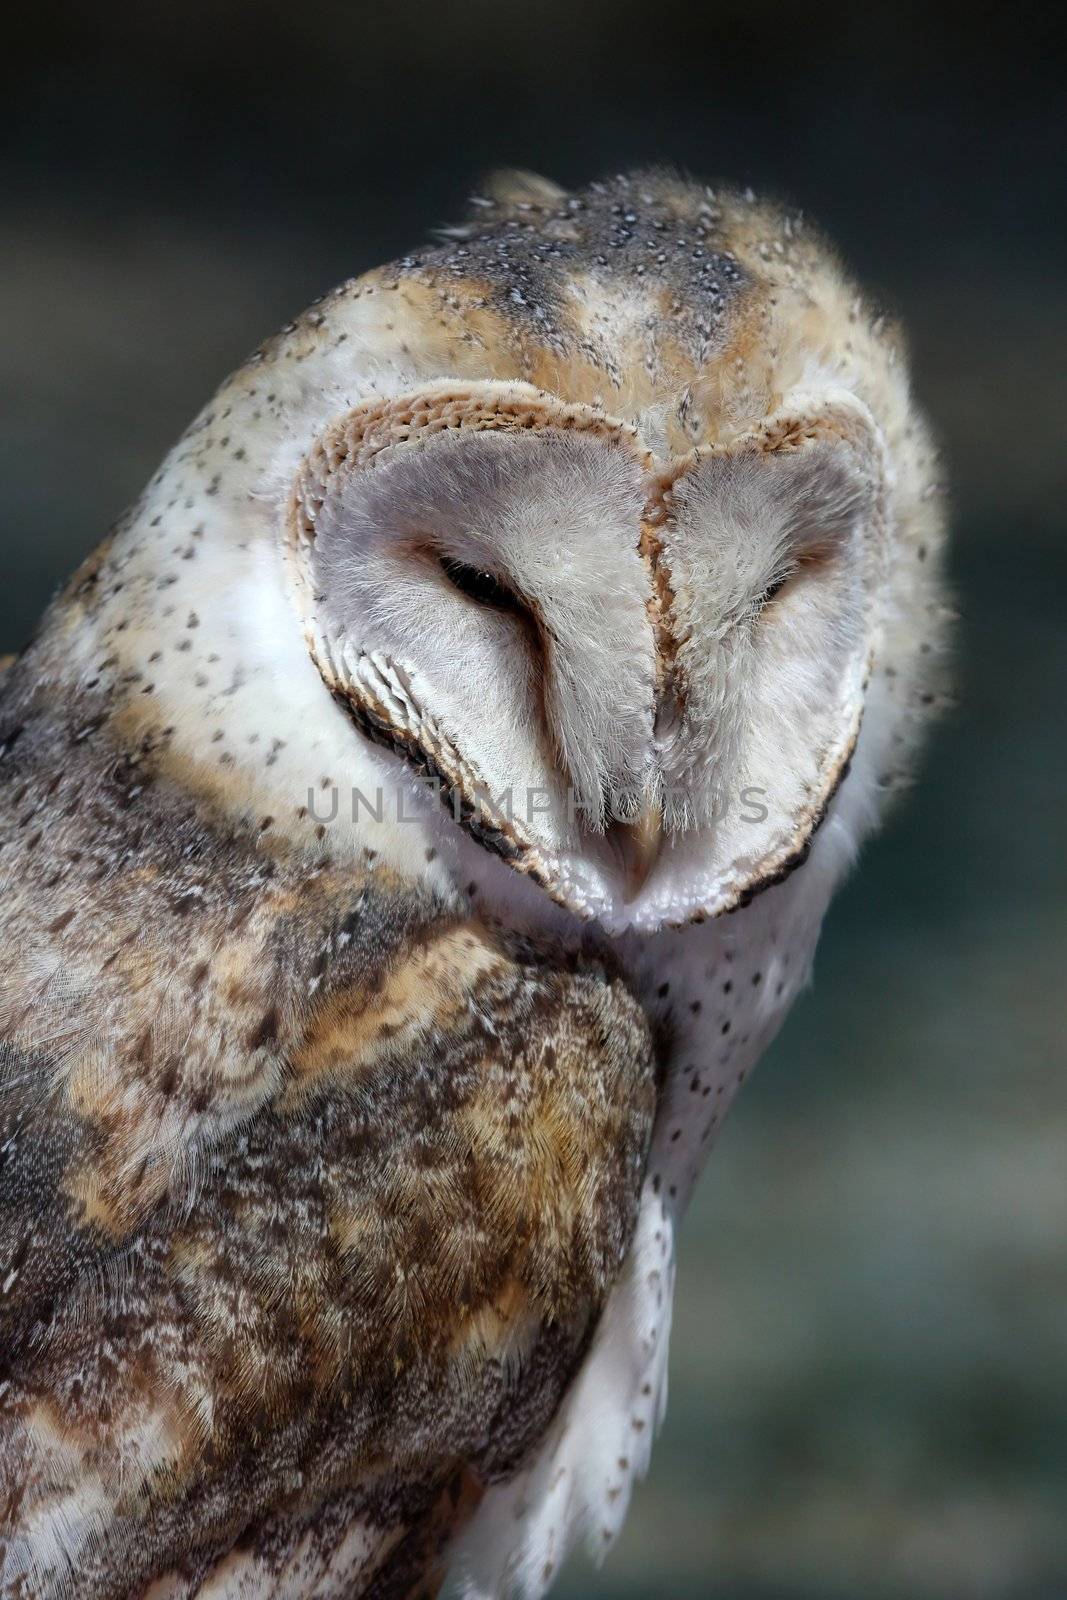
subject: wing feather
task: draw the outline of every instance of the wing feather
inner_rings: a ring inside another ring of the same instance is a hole
[[[449,905],[371,868],[364,874],[265,862],[240,838],[220,838],[152,793],[137,807],[138,850],[112,848],[106,872],[54,874],[69,835],[61,818],[48,865],[39,866],[14,813],[6,825],[5,965],[0,1021],[0,1591],[48,1596],[117,1600],[134,1593],[240,1595],[300,1571],[308,1594],[402,1594],[433,1583],[441,1552],[484,1482],[510,1473],[544,1431],[578,1365],[633,1230],[655,1099],[652,1045],[641,1010],[603,957],[519,947]],[[95,838],[121,834],[108,781],[93,773]]]

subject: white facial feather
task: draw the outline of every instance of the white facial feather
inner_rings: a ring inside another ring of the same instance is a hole
[[[564,420],[537,391],[486,383],[465,391],[429,388],[383,408],[357,408],[307,460],[292,537],[314,648],[330,687],[383,742],[410,749],[456,793],[490,797],[490,823],[562,902],[618,931],[716,914],[790,869],[806,849],[853,749],[877,627],[877,581],[884,557],[883,444],[867,407],[839,389],[790,396],[772,417],[728,446],[699,450],[673,464],[660,462],[626,424],[571,405]],[[628,877],[626,822],[661,810],[665,836],[656,865],[635,893]],[[490,590],[487,604],[455,583],[456,566]]]
[[[560,816],[567,816],[566,784],[580,796],[594,829],[603,826],[603,797],[642,780],[651,731],[654,670],[652,640],[644,621],[645,575],[638,553],[642,488],[638,463],[627,453],[598,441],[549,430],[532,435],[458,431],[434,435],[424,446],[397,445],[375,457],[373,468],[351,474],[325,502],[316,520],[314,583],[324,596],[319,620],[362,649],[379,652],[404,670],[424,710],[452,736],[494,796],[511,786],[521,797],[534,788],[553,789]],[[455,590],[442,568],[442,557],[493,573],[522,603],[526,617],[477,604]]]

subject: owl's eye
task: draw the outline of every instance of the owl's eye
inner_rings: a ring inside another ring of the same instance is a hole
[[[443,555],[440,559],[441,569],[454,588],[478,604],[500,610],[515,611],[521,609],[519,599],[489,571],[477,568]]]
[[[785,573],[768,585],[761,595],[759,603],[761,608],[770,603],[781,591],[788,581],[790,574]]]

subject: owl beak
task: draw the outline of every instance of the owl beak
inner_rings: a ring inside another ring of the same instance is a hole
[[[663,814],[660,806],[649,806],[632,822],[616,824],[613,830],[622,860],[625,882],[625,900],[628,905],[635,900],[647,881],[659,857],[663,838]]]

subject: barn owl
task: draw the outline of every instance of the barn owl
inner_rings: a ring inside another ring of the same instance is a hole
[[[469,1600],[544,1594],[576,1539],[605,1551],[619,1529],[664,1406],[676,1228],[730,1101],[805,983],[827,901],[908,764],[943,679],[942,517],[935,454],[912,400],[898,333],[875,314],[799,215],[655,171],[568,192],[522,174],[501,177],[439,243],[340,286],[257,351],[196,418],[130,512],[74,576],[2,681],[0,743],[3,963],[0,1026],[0,1594],[100,1600],[430,1596],[450,1571]]]

